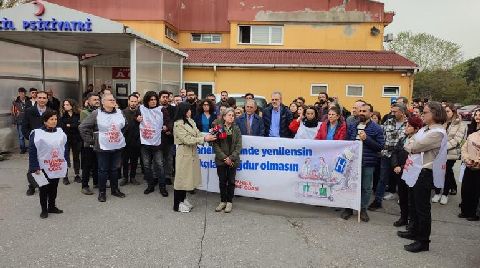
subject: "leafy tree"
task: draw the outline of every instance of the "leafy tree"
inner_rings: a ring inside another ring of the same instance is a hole
[[[399,33],[395,39],[387,45],[389,50],[392,50],[418,64],[422,70],[450,69],[462,61],[462,57],[461,46],[455,43],[441,39],[430,34],[422,33],[415,34],[409,31],[405,31]]]

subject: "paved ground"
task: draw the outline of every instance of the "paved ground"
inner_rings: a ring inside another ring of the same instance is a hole
[[[246,198],[239,198],[234,201],[234,210],[232,214],[215,213],[214,209],[219,199],[218,195],[200,192],[190,197],[196,207],[190,215],[172,212],[172,196],[163,199],[158,192],[147,196],[143,194],[144,186],[126,186],[121,189],[128,195],[124,200],[109,196],[106,203],[98,203],[95,196],[87,196],[80,194],[80,184],[59,185],[58,206],[66,212],[60,215],[50,215],[45,221],[39,218],[38,192],[33,198],[25,195],[26,186],[25,179],[26,156],[13,155],[11,160],[0,162],[0,267],[176,267],[439,267],[480,267],[480,222],[468,222],[457,218],[459,195],[453,197],[446,207],[434,203],[431,251],[414,255],[404,251],[402,246],[408,242],[395,236],[397,229],[391,225],[398,217],[399,209],[394,201],[386,201],[386,209],[370,214],[370,223],[359,223],[355,220],[343,221],[335,209]]]

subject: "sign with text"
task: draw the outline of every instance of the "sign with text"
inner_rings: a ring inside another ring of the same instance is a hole
[[[361,194],[361,143],[357,141],[326,141],[243,136],[240,166],[237,168],[235,194],[244,196],[291,202],[334,207],[350,208],[359,210]],[[198,146],[201,163],[202,185],[200,189],[212,192],[219,192],[218,178],[214,159],[215,155],[211,146]]]

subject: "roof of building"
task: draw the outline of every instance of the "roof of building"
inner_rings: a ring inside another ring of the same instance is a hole
[[[189,55],[184,63],[187,66],[219,66],[246,67],[250,66],[255,67],[289,67],[293,68],[297,67],[302,68],[335,68],[400,69],[417,69],[418,67],[415,63],[392,51],[361,51],[339,50],[323,50],[301,49],[181,49]]]

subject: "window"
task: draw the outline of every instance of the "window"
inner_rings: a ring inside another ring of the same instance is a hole
[[[283,45],[283,26],[247,26],[239,26],[239,44],[251,44],[272,45]]]
[[[214,89],[214,83],[206,82],[185,82],[185,86],[184,88],[188,90],[189,89],[193,90],[200,100],[206,98],[207,95],[213,93]]]
[[[384,86],[383,89],[382,93],[382,97],[399,97],[400,95],[400,87],[398,86]]]
[[[176,42],[178,41],[178,36],[177,32],[170,28],[171,27],[165,26],[165,36],[170,39]]]
[[[364,86],[362,85],[347,85],[346,88],[346,96],[349,97],[363,97]]]
[[[221,43],[222,38],[221,34],[206,34],[192,33],[192,42],[209,43]]]
[[[326,84],[312,84],[311,87],[310,95],[313,96],[317,96],[321,93],[328,93],[328,85]]]

